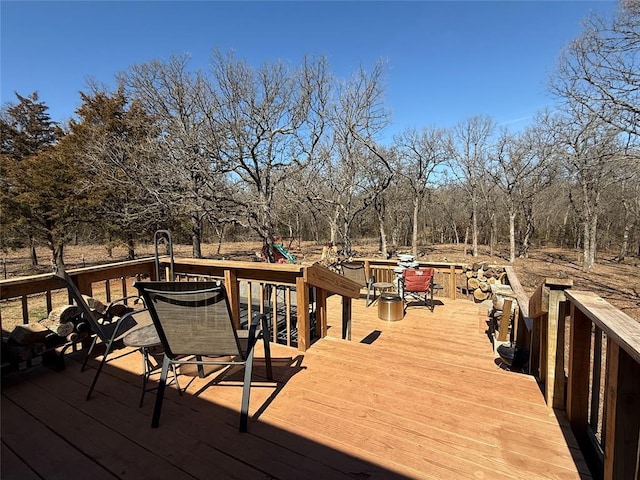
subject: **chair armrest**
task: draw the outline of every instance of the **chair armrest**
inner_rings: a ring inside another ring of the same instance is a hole
[[[125,332],[120,333],[120,328],[123,325],[127,325],[129,319],[132,319],[135,323],[135,315],[139,315],[141,313],[148,312],[149,309],[145,307],[146,308],[134,310],[125,314],[120,317],[116,317],[115,324],[115,328],[114,328],[111,336],[111,340],[118,338],[120,334]]]
[[[141,296],[137,295],[133,294],[135,295],[129,295],[112,301],[108,304],[106,308],[106,312],[108,313],[110,308],[115,305],[122,303],[126,300],[131,299],[141,300],[145,306],[146,309],[146,306],[144,300]]]

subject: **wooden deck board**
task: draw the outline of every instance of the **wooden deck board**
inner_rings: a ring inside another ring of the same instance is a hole
[[[275,344],[272,349],[276,382],[266,381],[263,362],[256,362],[256,379],[251,394],[249,433],[241,434],[237,431],[241,390],[237,371],[210,385],[215,376],[192,380],[184,396],[168,387],[159,429],[149,428],[155,394],[147,394],[144,407],[138,409],[141,361],[138,353],[121,356],[108,364],[91,401],[84,399],[94,371],[80,372],[78,360],[69,359],[67,369],[59,373],[41,366],[2,380],[2,478],[70,478],[79,467],[93,478],[336,478],[420,478],[563,479],[590,478],[572,435],[568,433],[564,417],[547,408],[536,382],[529,376],[504,370],[497,364],[485,330],[486,309],[467,300],[445,300],[433,312],[413,306],[399,323],[378,320],[376,304],[365,309],[363,298],[353,301],[352,342],[340,340],[339,297],[329,298],[329,338],[316,342],[305,354]],[[183,388],[192,378],[180,375]],[[17,435],[25,428],[30,435]]]

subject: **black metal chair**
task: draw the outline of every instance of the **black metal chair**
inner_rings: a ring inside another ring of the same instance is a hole
[[[253,319],[248,330],[240,330],[235,328],[226,291],[223,285],[218,282],[135,282],[134,286],[138,289],[148,308],[164,349],[163,365],[151,424],[152,428],[158,428],[168,371],[171,365],[194,364],[198,366],[199,377],[204,377],[204,365],[220,365],[227,366],[240,365],[244,367],[244,378],[239,428],[242,433],[247,430],[248,411],[255,345],[259,337],[263,338],[267,375],[268,380],[272,380],[272,371],[268,335],[268,325],[266,316],[259,314]]]
[[[146,308],[135,310],[122,304],[127,299],[140,299],[139,295],[132,295],[115,300],[100,310],[91,308],[67,272],[63,270],[54,271],[54,276],[65,284],[71,298],[81,310],[83,317],[91,327],[93,339],[85,358],[81,369],[83,372],[99,338],[105,346],[105,351],[86,397],[89,400],[108,357],[114,346],[123,344],[123,338],[135,329],[144,327],[152,324],[151,318]],[[143,385],[143,395],[145,386]]]
[[[359,284],[363,288],[367,288],[366,306],[369,306],[370,293],[375,282],[375,277],[371,276],[367,278],[364,264],[355,262],[345,262],[341,264],[341,272],[343,276]]]

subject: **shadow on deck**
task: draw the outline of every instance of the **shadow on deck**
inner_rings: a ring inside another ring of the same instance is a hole
[[[362,298],[353,302],[352,342],[340,340],[340,299],[329,298],[329,337],[316,342],[305,354],[281,345],[273,345],[275,383],[265,380],[263,364],[258,361],[251,395],[249,433],[240,434],[237,430],[241,392],[236,372],[204,389],[211,378],[194,380],[182,396],[169,387],[159,430],[149,428],[154,394],[138,409],[141,360],[139,354],[122,355],[108,364],[91,401],[84,400],[93,372],[80,373],[78,359],[69,358],[65,371],[57,372],[41,366],[2,379],[2,478],[173,478],[265,478],[362,479],[421,478],[550,479],[591,478],[564,417],[548,408],[533,377],[507,371],[497,366],[485,332],[486,309],[467,300],[445,300],[432,312],[424,308],[410,308],[401,322],[378,321],[376,304],[366,309]]]

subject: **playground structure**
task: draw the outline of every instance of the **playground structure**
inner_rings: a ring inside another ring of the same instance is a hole
[[[295,264],[296,260],[290,252],[284,247],[282,243],[278,243],[282,240],[279,238],[273,238],[273,263],[285,264],[286,263]],[[268,250],[268,246],[265,241],[261,250],[261,257],[264,262],[269,262]]]

